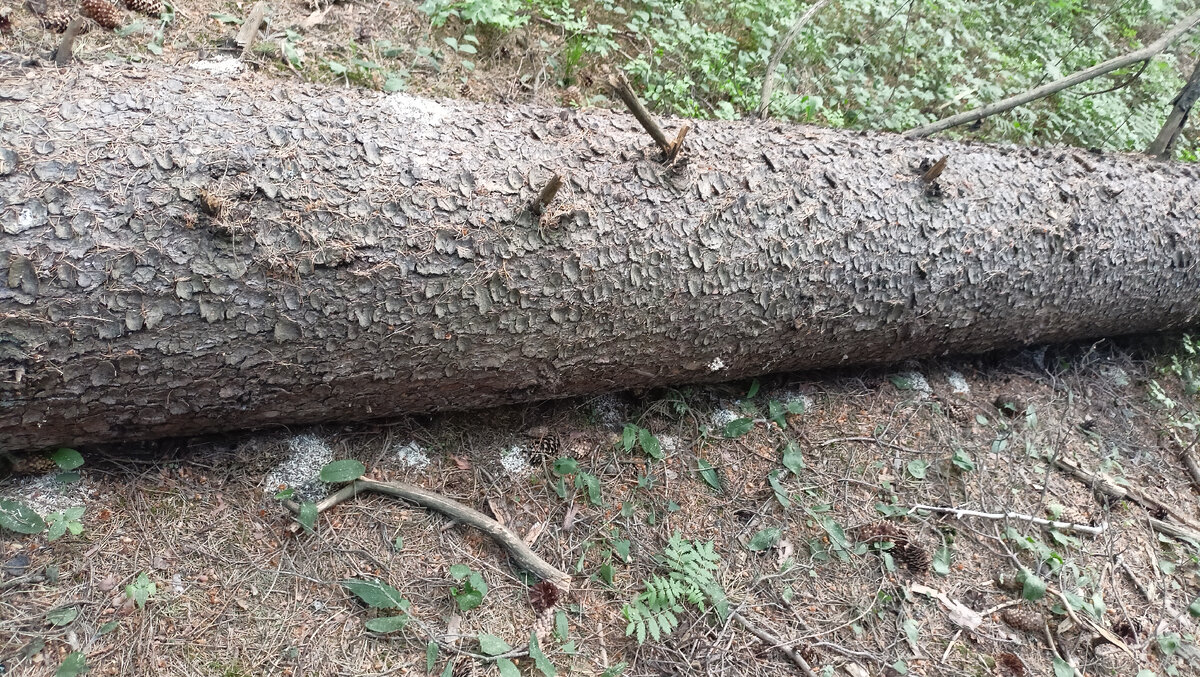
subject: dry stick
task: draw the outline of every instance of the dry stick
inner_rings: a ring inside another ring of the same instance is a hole
[[[247,18],[241,27],[236,37],[236,42],[242,45],[243,49],[241,55],[241,59],[247,59],[257,38],[259,29],[265,17],[267,6],[265,2],[261,1],[255,4]]]
[[[1151,58],[1164,50],[1178,38],[1192,29],[1200,20],[1200,10],[1190,15],[1174,26],[1153,43],[1141,49],[1123,56],[1114,58],[1069,76],[1023,93],[907,131],[902,135],[908,138],[921,138],[956,126],[973,122],[1020,106],[1143,60]]]
[[[541,216],[545,209],[552,201],[556,195],[562,184],[562,179],[558,174],[554,174],[543,187],[536,198],[530,205],[530,211],[536,216]]]
[[[671,145],[664,133],[638,98],[623,73],[618,73],[609,78],[609,83],[613,90],[626,105],[644,129],[653,139],[658,147],[665,153],[670,151]]]
[[[1200,97],[1200,61],[1194,68],[1187,82],[1176,97],[1171,102],[1173,107],[1158,135],[1147,150],[1147,154],[1163,160],[1169,159],[1171,150],[1186,123],[1192,107]]]
[[[319,513],[361,493],[372,492],[393,496],[441,513],[484,532],[505,549],[517,564],[542,579],[551,581],[563,590],[570,590],[571,577],[548,563],[531,550],[520,538],[491,518],[459,502],[408,483],[398,481],[384,482],[367,479],[358,479],[317,503],[316,508]],[[284,506],[297,515],[300,507],[293,501],[285,501]]]
[[[739,613],[735,612],[732,616],[733,620],[746,630],[771,646],[780,649],[797,665],[806,677],[817,677],[809,663],[797,652],[786,645],[787,643],[770,633],[752,624]]]
[[[669,165],[673,163],[678,155],[683,146],[685,138],[691,126],[685,124],[680,129],[675,139],[665,153],[665,157],[664,162]]]
[[[1154,530],[1175,538],[1200,542],[1200,527],[1191,520],[1177,511],[1144,494],[1132,487],[1120,487],[1104,478],[1089,472],[1062,457],[1048,460],[1056,467],[1071,475],[1094,490],[1112,499],[1133,501],[1148,509],[1156,510],[1164,512],[1185,526],[1177,526],[1149,516],[1148,521]]]
[[[829,0],[819,0],[794,22],[769,59],[760,95],[760,103],[756,113],[759,118],[765,118],[769,110],[770,101],[774,88],[775,73],[784,55],[801,30]]]
[[[922,510],[947,514],[951,514],[958,518],[967,517],[974,517],[992,520],[1000,520],[1011,519],[1028,522],[1064,531],[1073,531],[1097,536],[1102,534],[1108,527],[1107,523],[1096,526],[1084,525],[1068,522],[1055,521],[1015,512],[993,513],[987,513],[970,510],[917,504],[910,506],[909,510]]]
[[[56,66],[63,67],[69,64],[72,58],[74,41],[79,34],[87,19],[83,17],[76,17],[69,24],[55,53],[54,59]]]

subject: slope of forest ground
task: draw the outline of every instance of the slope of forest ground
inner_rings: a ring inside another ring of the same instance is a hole
[[[537,625],[529,587],[494,543],[473,529],[387,497],[365,496],[323,512],[311,533],[298,531],[274,494],[282,484],[319,496],[332,489],[312,480],[333,459],[357,458],[375,478],[407,480],[495,516],[575,581],[539,644],[559,675],[776,674],[799,671],[789,657],[719,615],[686,605],[676,630],[659,638],[628,636],[623,608],[644,590],[672,536],[711,543],[720,559],[715,578],[733,609],[776,638],[793,644],[818,674],[1009,675],[1072,674],[1056,653],[1088,675],[1193,674],[1200,668],[1194,614],[1200,612],[1199,543],[1153,531],[1146,502],[1107,499],[1049,462],[1061,458],[1161,503],[1186,520],[1200,520],[1200,493],[1179,455],[1196,437],[1197,346],[1185,337],[1091,343],[874,369],[776,377],[719,386],[651,391],[403,420],[84,450],[79,481],[61,485],[58,469],[25,469],[0,484],[0,492],[46,514],[84,507],[79,535],[6,537],[0,578],[0,660],[12,675],[53,675],[70,651],[82,652],[94,674],[296,675],[467,674],[473,659],[426,650],[430,636],[476,653],[481,632],[518,647]],[[386,613],[365,608],[341,583],[347,579],[385,580],[410,602],[415,624],[391,635],[372,632],[363,624]],[[917,504],[1054,519],[1095,531],[1038,527],[1025,517],[975,518],[912,510]],[[463,610],[457,564],[482,576],[480,605]]]
[[[282,483],[318,494],[329,488],[310,480],[331,459],[358,458],[373,476],[406,479],[498,517],[574,581],[541,645],[559,675],[775,674],[799,671],[791,657],[724,617],[687,606],[674,633],[628,638],[623,610],[663,568],[657,559],[673,535],[714,545],[717,581],[737,613],[796,650],[819,674],[1072,675],[1063,658],[1087,675],[1194,674],[1199,668],[1194,613],[1200,614],[1199,543],[1153,530],[1162,509],[1104,497],[1046,459],[1066,459],[1200,522],[1200,492],[1181,457],[1196,450],[1196,344],[1178,336],[1079,345],[865,370],[780,377],[723,386],[655,391],[388,422],[84,450],[78,481],[22,457],[0,490],[62,524],[62,537],[0,535],[0,663],[9,675],[51,675],[76,650],[96,674],[245,675],[469,674],[469,666],[495,674],[497,666],[451,653],[481,651],[480,632],[519,646],[537,625],[528,587],[495,544],[467,526],[384,497],[361,497],[322,514],[313,532],[297,532],[274,494]],[[609,105],[601,83],[606,68],[624,68],[656,110],[708,117],[736,116],[754,108],[762,63],[794,11],[764,2],[431,2],[425,3],[270,4],[267,30],[246,61],[277,76],[432,95],[577,106]],[[1184,7],[1185,2],[847,2],[830,9],[796,42],[771,110],[778,117],[834,126],[900,130],[982,103],[1146,43]],[[959,133],[983,140],[1140,150],[1152,139],[1193,58],[1195,38],[1151,63],[1129,86],[1094,96],[1065,94]],[[241,53],[231,41],[249,4],[207,1],[179,5],[159,19],[135,16],[116,34],[93,30],[76,44],[79,59],[162,59],[184,68]],[[382,578],[403,593],[418,624],[384,635],[363,625],[383,613],[365,608],[340,581]],[[13,33],[0,34],[0,50],[43,57],[59,39],[21,6],[12,7]],[[1090,529],[1042,529],[1026,518],[963,518],[910,509],[919,504],[1060,520]],[[487,584],[478,608],[460,609],[473,593],[450,572],[465,564]],[[1177,157],[1194,161],[1198,138],[1188,132]],[[1096,84],[1100,90],[1134,75],[1133,69]],[[453,646],[427,655],[430,635]],[[523,673],[542,674],[537,665],[520,658]]]

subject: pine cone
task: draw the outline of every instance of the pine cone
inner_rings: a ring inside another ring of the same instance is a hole
[[[162,5],[160,0],[124,0],[124,4],[129,10],[150,16],[158,16],[162,10]]]
[[[999,654],[996,658],[997,663],[1005,669],[1010,674],[1020,677],[1024,677],[1026,671],[1022,662],[1016,655],[1007,652]]]
[[[553,611],[560,600],[561,592],[553,583],[543,580],[533,586],[530,592],[530,602],[535,612],[540,613],[547,611]]]
[[[872,524],[861,527],[858,534],[859,540],[869,543],[882,543],[890,540],[898,550],[909,545],[908,535],[900,528],[889,522],[879,521]]]
[[[113,30],[124,24],[123,12],[117,7],[106,0],[82,0],[80,4],[80,14],[93,20],[105,29]]]
[[[553,608],[549,608],[539,614],[533,626],[534,633],[540,643],[544,643],[550,636],[553,632],[554,628],[555,611]]]
[[[48,13],[41,17],[42,24],[46,29],[60,34],[65,32],[74,16],[68,12],[62,11]],[[91,24],[85,22],[79,34],[85,33]]]
[[[1030,609],[1021,607],[1016,607],[1003,610],[1001,614],[1001,618],[1006,624],[1015,629],[1027,632],[1039,632],[1044,629],[1045,621],[1044,617],[1039,613]]]
[[[924,574],[928,572],[931,564],[931,558],[928,552],[919,546],[910,544],[895,547],[892,552],[895,561],[903,565],[912,572],[918,574]]]
[[[11,10],[8,8],[0,8],[0,33],[8,33],[12,32],[12,27]]]

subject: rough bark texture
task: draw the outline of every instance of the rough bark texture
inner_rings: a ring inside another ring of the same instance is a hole
[[[653,161],[659,152],[629,114],[497,107],[277,83],[252,75],[231,79],[180,67],[90,67],[0,81],[0,306],[0,450],[150,437],[304,421],[363,418],[851,363],[863,363],[1182,326],[1197,317],[1200,183],[1193,168],[1134,157],[920,141],[775,124],[696,122],[683,159],[670,170]],[[554,172],[564,184],[538,224],[526,209]],[[922,182],[922,162],[950,156],[938,184]]]

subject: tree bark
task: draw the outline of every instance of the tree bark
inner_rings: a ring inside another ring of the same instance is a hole
[[[1197,317],[1200,183],[1194,168],[1145,158],[925,141],[776,124],[696,122],[684,157],[668,169],[634,118],[622,112],[506,108],[273,82],[257,75],[228,77],[168,66],[95,66],[0,81],[0,410],[0,449],[7,450],[475,407],[660,384],[711,381],[784,370],[864,363],[1185,326]],[[540,218],[527,207],[555,173],[563,185]],[[921,181],[921,164],[946,155],[949,162],[937,183]]]

